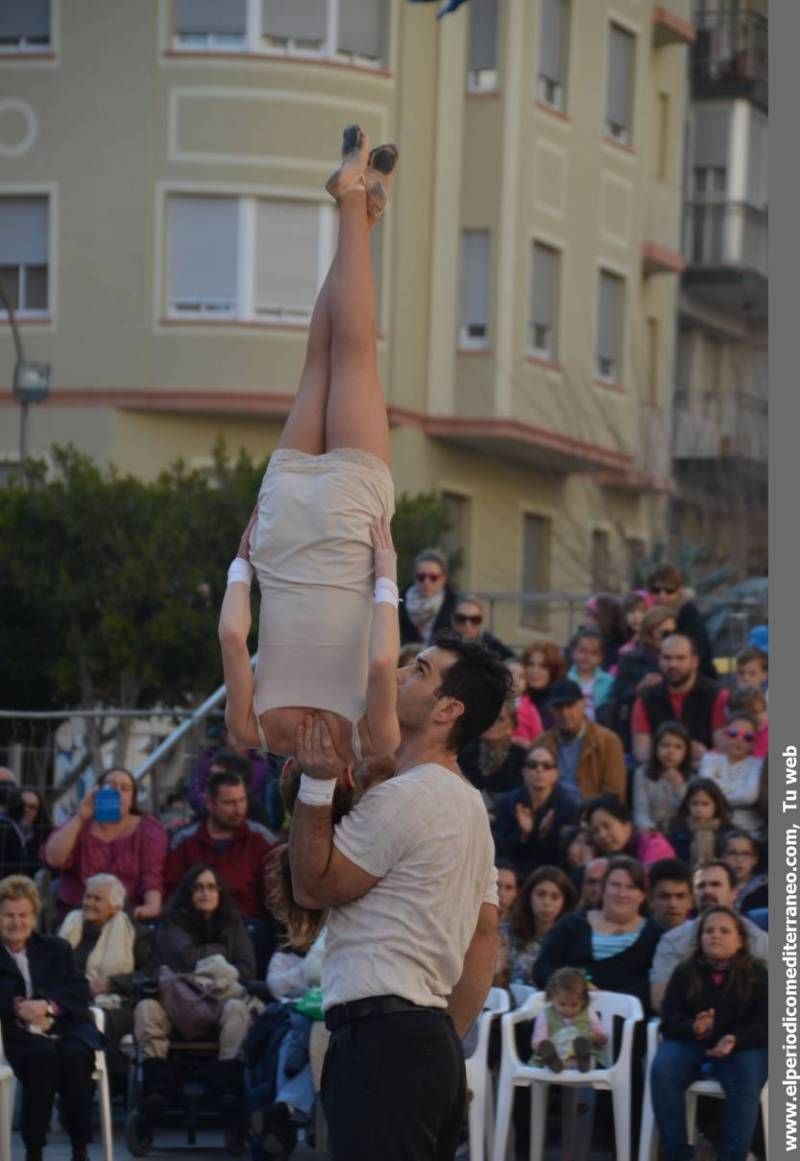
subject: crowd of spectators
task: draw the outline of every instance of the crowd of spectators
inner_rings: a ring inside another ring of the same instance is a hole
[[[718,676],[702,618],[677,569],[661,564],[648,578],[647,588],[619,597],[600,593],[587,602],[584,621],[567,643],[533,639],[518,655],[488,630],[483,602],[452,588],[444,554],[432,548],[419,554],[400,614],[405,662],[446,627],[493,650],[513,671],[516,689],[493,725],[460,754],[461,771],[483,797],[496,843],[502,934],[495,983],[549,988],[557,1025],[565,979],[576,996],[584,993],[565,969],[578,969],[591,987],[638,996],[646,1015],[663,1014],[657,1076],[673,1076],[679,1091],[710,1067],[728,1092],[748,1088],[749,1097],[729,1102],[718,1131],[726,1157],[746,1156],[754,1132],[766,1045],[764,1002],[767,911],[766,784],[768,659],[760,647],[742,650],[726,678]],[[23,1138],[34,1161],[44,1142],[38,1123],[59,1084],[64,1052],[75,1051],[78,1071],[61,1091],[76,1155],[85,1154],[87,1079],[82,1049],[32,1047],[37,1025],[73,1021],[80,1046],[92,1045],[88,1003],[106,1006],[109,1051],[116,1055],[122,1035],[134,1031],[144,1056],[144,1109],[153,1118],[170,1098],[168,1046],[173,1024],[157,994],[142,995],[136,984],[165,968],[180,974],[216,956],[240,983],[263,981],[262,998],[298,995],[318,973],[303,969],[306,949],[285,948],[273,909],[273,868],[288,825],[280,795],[280,762],[272,755],[228,749],[220,730],[196,762],[182,798],[171,801],[169,827],[139,808],[137,782],[118,766],[103,773],[71,818],[53,830],[41,794],[15,785],[11,771],[0,770],[0,1013],[8,1056],[24,1086],[49,1051],[52,1084],[24,1098]],[[218,1009],[219,1071],[215,1088],[224,1115],[241,1086],[242,1048],[254,1011],[235,989]],[[287,1151],[293,1142],[292,1117],[309,1116],[310,1074],[283,1077],[299,1101],[277,1100],[271,1122]],[[29,879],[50,878],[58,933],[70,946],[51,949],[52,936],[34,932],[42,901]],[[673,1097],[658,1100],[655,1112],[668,1160],[685,1156]],[[64,985],[34,980],[45,948],[63,976]],[[636,1104],[642,1093],[643,1032],[631,1082]],[[325,931],[313,954],[318,966]]]

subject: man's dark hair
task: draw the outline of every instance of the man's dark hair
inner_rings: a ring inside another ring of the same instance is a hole
[[[456,655],[457,659],[445,672],[436,696],[453,698],[464,704],[464,712],[453,725],[446,740],[447,749],[457,754],[467,743],[480,736],[498,718],[504,702],[511,694],[512,678],[506,666],[495,654],[476,642],[468,642],[448,632],[437,635],[434,643],[436,647]]]
[[[693,874],[693,887],[694,885],[694,878],[701,872],[715,867],[722,869],[727,877],[731,889],[734,891],[737,885],[734,873],[730,866],[721,859],[715,858],[704,861],[694,867]]]
[[[221,770],[210,775],[207,781],[205,789],[210,798],[215,799],[223,786],[236,786],[243,785],[246,789],[246,781],[239,772],[231,770]]]
[[[765,670],[768,670],[769,657],[767,652],[755,646],[748,646],[740,651],[735,658],[735,663],[737,668],[751,662],[759,662]]]
[[[663,639],[661,643],[662,647],[666,641],[678,638],[687,642],[690,648],[690,652],[695,656],[699,656],[698,646],[695,640],[690,636],[677,630],[676,632]]]
[[[252,763],[248,756],[231,750],[221,749],[214,754],[210,764],[210,769],[239,774],[248,786],[252,774]]]
[[[649,888],[651,892],[660,881],[680,882],[688,886],[690,893],[693,889],[692,871],[687,864],[678,858],[664,858],[653,863],[648,870]]]

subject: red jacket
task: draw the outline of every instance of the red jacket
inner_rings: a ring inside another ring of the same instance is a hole
[[[233,834],[228,847],[222,852],[217,849],[216,842],[209,834],[206,821],[202,820],[184,827],[172,836],[165,869],[165,888],[168,896],[172,894],[187,871],[198,864],[205,863],[211,866],[228,889],[243,916],[262,919],[267,916],[266,897],[266,870],[270,855],[275,846],[265,827],[246,819]]]

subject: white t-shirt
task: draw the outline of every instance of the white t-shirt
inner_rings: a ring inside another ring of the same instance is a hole
[[[334,845],[346,857],[380,881],[361,898],[329,910],[327,922],[327,942],[322,974],[324,1007],[371,996],[395,994],[422,1006],[443,1007],[462,972],[464,956],[474,934],[482,902],[497,905],[497,879],[494,864],[494,845],[481,795],[465,779],[440,765],[423,764],[372,788],[334,830]]]

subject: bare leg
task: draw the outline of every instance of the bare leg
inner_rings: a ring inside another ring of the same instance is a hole
[[[339,200],[338,253],[332,266],[329,305],[332,331],[330,383],[325,421],[325,450],[344,447],[367,451],[389,464],[390,456],[389,432],[386,406],[377,370],[376,331],[376,305],[365,191],[354,188]]]
[[[331,330],[330,300],[333,269],[332,265],[317,297],[309,328],[304,366],[298,390],[277,447],[297,450],[314,455],[322,454],[325,449],[325,418],[330,380]]]

